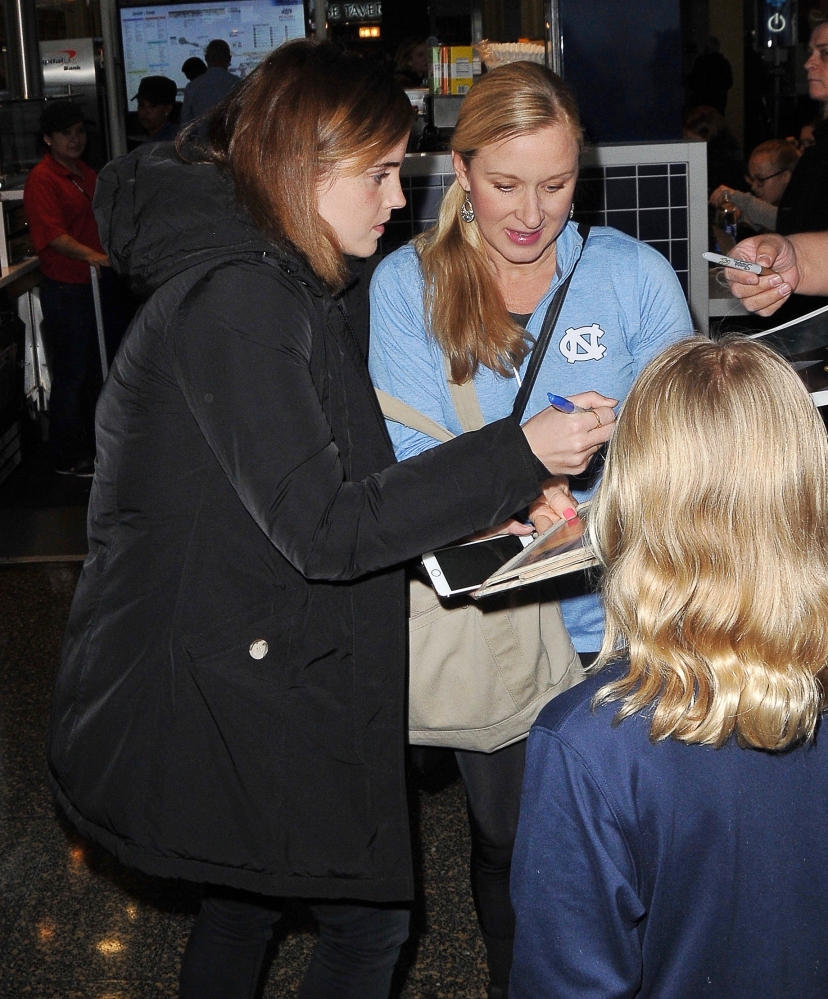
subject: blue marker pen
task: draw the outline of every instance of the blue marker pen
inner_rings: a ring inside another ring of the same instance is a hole
[[[568,414],[582,413],[586,411],[565,398],[551,393],[547,393],[548,400],[551,406],[561,412]]]

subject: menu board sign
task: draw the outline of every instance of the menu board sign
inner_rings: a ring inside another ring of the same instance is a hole
[[[270,52],[284,42],[305,35],[305,20],[302,0],[236,0],[232,2],[213,2],[160,4],[134,7],[122,7],[120,11],[127,90],[131,110],[136,106],[133,99],[142,78],[148,75],[162,75],[174,80],[182,91],[188,82],[180,68],[191,55],[203,58],[206,44],[213,39],[224,39],[230,47],[232,58],[230,71],[243,78]]]

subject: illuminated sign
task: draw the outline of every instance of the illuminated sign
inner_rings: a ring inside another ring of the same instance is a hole
[[[120,11],[125,69],[129,107],[136,108],[133,99],[144,76],[161,75],[172,79],[182,92],[188,82],[181,67],[189,56],[203,57],[208,41],[219,39],[226,41],[231,51],[231,72],[243,78],[276,47],[294,38],[305,36],[305,18],[302,0],[247,0],[231,3],[220,0],[205,0],[199,3],[150,4],[138,7],[121,7]]]
[[[95,84],[95,67],[93,42],[91,38],[84,39],[65,39],[57,41],[40,41],[41,60],[43,69],[44,84],[45,88],[64,88],[70,84],[74,86]]]
[[[329,22],[345,22],[376,21],[381,19],[382,13],[382,2],[354,3],[343,3],[337,2],[328,4],[327,17]]]
[[[796,40],[796,6],[793,0],[762,0],[759,9],[759,18],[757,26],[759,30],[759,42],[761,46],[771,48],[782,46],[792,46]]]

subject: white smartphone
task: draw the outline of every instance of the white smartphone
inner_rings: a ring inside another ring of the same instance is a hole
[[[492,538],[469,542],[459,545],[450,546],[422,555],[422,561],[430,581],[438,595],[447,597],[471,591],[480,586],[485,580],[519,553],[534,540],[533,536],[499,535]]]

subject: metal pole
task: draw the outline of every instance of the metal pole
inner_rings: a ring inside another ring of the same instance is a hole
[[[315,36],[318,40],[323,41],[327,40],[328,36],[327,29],[327,0],[315,0],[314,10],[315,24]]]
[[[545,0],[545,7],[544,18],[545,22],[546,66],[559,75],[563,75],[562,39],[559,0]]]
[[[36,394],[36,405],[38,416],[41,420],[47,409],[47,403],[43,373],[40,361],[38,329],[36,325],[35,312],[33,304],[33,290],[29,289],[19,300],[18,309],[19,315],[24,299],[28,318],[23,320],[26,326],[26,338],[31,340],[32,372],[32,379]]]
[[[9,76],[8,84],[13,98],[35,99],[43,97],[43,77],[38,38],[36,8],[34,3],[28,3],[24,0],[7,0],[4,6]]]
[[[103,317],[101,305],[99,278],[97,269],[94,265],[90,265],[90,269],[95,313],[102,374],[102,379],[105,383],[108,373],[108,363],[105,339]]]
[[[472,45],[477,45],[483,38],[483,25],[481,4],[480,0],[472,0],[471,11],[471,39]]]
[[[109,153],[112,158],[125,155],[127,151],[125,118],[122,103],[120,99],[120,89],[122,61],[121,56],[117,5],[115,0],[101,0],[101,13],[107,114],[109,130]]]

